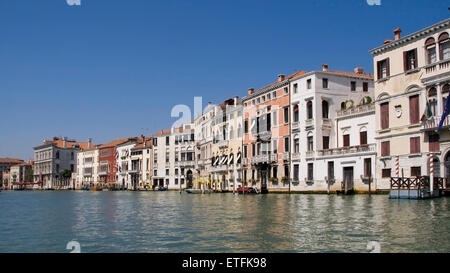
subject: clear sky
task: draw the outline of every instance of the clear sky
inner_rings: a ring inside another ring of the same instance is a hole
[[[66,136],[84,142],[91,136],[96,144],[127,136],[150,135],[159,130],[168,128],[177,119],[170,116],[172,106],[183,103],[193,108],[194,96],[202,96],[204,105],[209,101],[217,103],[234,96],[245,97],[248,87],[259,88],[276,80],[277,74],[289,74],[299,70],[320,70],[323,63],[329,64],[329,69],[351,71],[359,65],[372,74],[374,68],[368,51],[382,44],[384,39],[393,39],[393,30],[399,26],[405,35],[449,17],[449,0],[381,0],[381,5],[369,6],[365,0],[316,0],[302,1],[224,0],[159,0],[81,0],[81,5],[68,5],[65,0],[0,0],[0,157],[17,157],[29,160],[33,155],[33,147],[54,136]]]

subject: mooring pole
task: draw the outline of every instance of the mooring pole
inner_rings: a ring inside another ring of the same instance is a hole
[[[430,162],[429,160],[430,168],[430,197],[433,197],[434,193],[434,182],[433,184],[434,180],[433,159],[433,154],[430,154],[429,158]]]

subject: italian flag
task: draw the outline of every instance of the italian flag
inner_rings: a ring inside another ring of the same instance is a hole
[[[431,107],[429,102],[427,101],[425,110],[420,120],[421,122],[425,120],[426,119],[430,118],[432,115]]]

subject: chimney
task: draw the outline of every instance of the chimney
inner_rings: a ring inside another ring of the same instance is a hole
[[[278,82],[280,82],[284,80],[285,80],[285,75],[283,74],[279,74],[278,77]]]
[[[254,90],[253,88],[249,88],[248,91],[248,95],[249,95],[253,94]]]
[[[67,146],[67,137],[63,137],[63,147],[66,148]]]
[[[392,42],[393,41],[389,39],[385,39],[387,40],[384,40],[384,44],[388,44]]]
[[[323,64],[322,67],[323,72],[324,71],[328,71],[328,64]]]
[[[92,138],[88,138],[88,149],[91,149],[92,145]]]
[[[235,96],[234,99],[234,106],[236,106],[238,101],[238,96]]]
[[[364,72],[364,68],[360,67],[356,67],[355,69],[354,67],[354,73],[361,74],[365,73]]]
[[[401,30],[402,29],[398,28],[394,30],[394,34],[395,40],[399,40],[400,38]]]

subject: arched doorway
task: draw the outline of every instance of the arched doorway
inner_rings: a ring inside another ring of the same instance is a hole
[[[450,176],[450,151],[448,152],[447,153],[445,157],[444,165],[445,173],[445,178],[449,178]]]
[[[188,170],[186,173],[186,175],[187,185],[186,185],[188,189],[191,189],[193,186],[193,174],[191,170]]]

